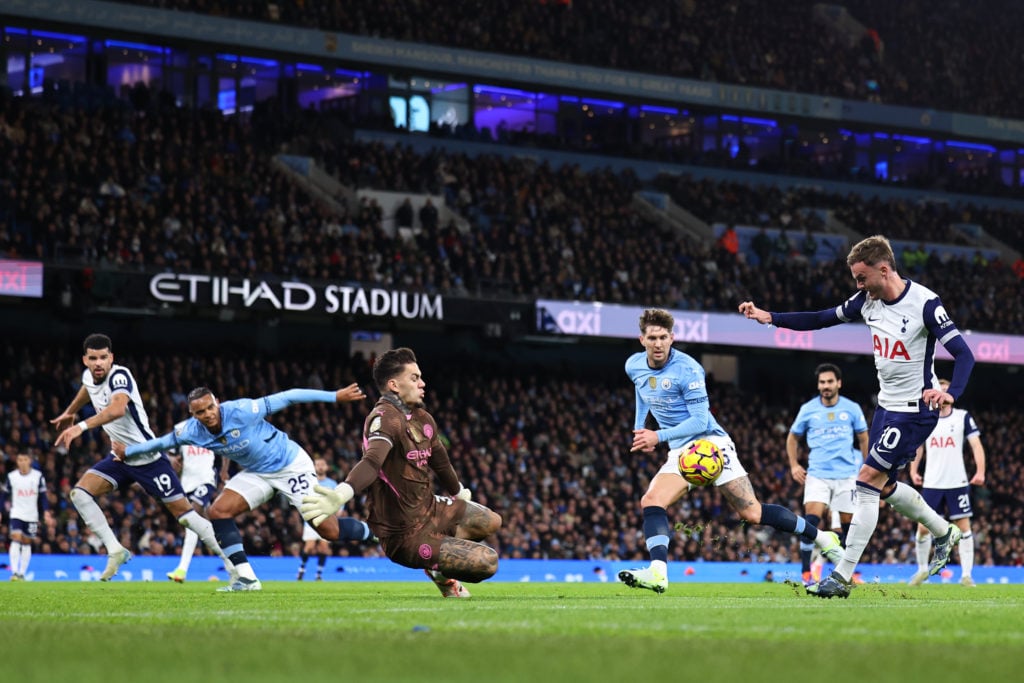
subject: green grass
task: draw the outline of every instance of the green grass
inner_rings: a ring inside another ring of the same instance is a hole
[[[871,681],[1016,681],[1024,661],[1024,586],[930,586],[874,585],[857,587],[849,600],[820,600],[786,584],[717,584],[673,585],[665,596],[631,590],[619,584],[480,584],[471,600],[444,600],[426,580],[420,583],[265,583],[262,593],[218,594],[210,583],[0,583],[0,645],[6,654],[3,680],[148,683],[208,681],[242,683],[269,681],[360,683],[367,681],[642,681],[764,681],[849,683]]]

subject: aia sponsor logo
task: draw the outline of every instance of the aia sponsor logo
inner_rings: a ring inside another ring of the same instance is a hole
[[[895,360],[899,359],[909,361],[911,360],[910,354],[902,341],[898,339],[893,340],[888,337],[880,337],[876,333],[873,337],[873,354],[891,360]]]
[[[932,436],[930,439],[928,444],[929,448],[952,448],[956,447],[955,439],[951,436]]]

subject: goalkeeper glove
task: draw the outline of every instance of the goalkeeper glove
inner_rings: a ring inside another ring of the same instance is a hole
[[[454,498],[462,500],[470,503],[472,496],[470,489],[463,486],[460,481],[460,487],[459,491],[455,494]]]
[[[329,517],[337,513],[354,495],[354,489],[347,483],[343,482],[334,489],[329,489],[318,484],[314,486],[314,495],[303,497],[300,509],[303,518],[311,523],[315,528]]]

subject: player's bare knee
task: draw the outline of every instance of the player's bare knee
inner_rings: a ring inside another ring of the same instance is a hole
[[[320,525],[315,527],[316,532],[327,541],[336,541],[340,536],[340,527],[336,518],[327,518]],[[311,550],[316,548],[316,542],[311,543]]]
[[[485,534],[484,537],[490,536],[496,534],[500,529],[502,524],[502,520],[501,516],[493,511],[488,510],[484,527]]]

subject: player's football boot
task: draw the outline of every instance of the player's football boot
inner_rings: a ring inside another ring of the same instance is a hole
[[[177,568],[175,570],[166,574],[168,579],[177,583],[184,583],[186,580],[187,573],[185,569]]]
[[[131,560],[133,554],[128,550],[124,548],[108,556],[106,567],[100,577],[100,581],[109,581],[118,571],[121,566]]]
[[[961,530],[955,524],[950,524],[946,534],[934,540],[934,556],[929,566],[928,571],[930,576],[935,575],[946,566],[952,553],[953,548],[959,544],[962,534]]]
[[[966,587],[976,587],[976,584],[972,577],[968,576],[963,576],[960,581],[960,584]]]
[[[19,574],[13,573],[10,578],[10,581],[15,582],[24,580],[23,576]]]
[[[851,582],[845,580],[837,573],[833,571],[828,577],[817,584],[811,586],[806,589],[808,594],[823,598],[830,598],[835,597],[848,598],[851,591]]]
[[[929,577],[928,569],[918,570],[908,581],[908,586],[917,586],[921,585],[927,581]]]
[[[218,592],[235,592],[258,591],[262,591],[262,583],[257,579],[248,579],[241,576],[239,579],[226,586],[217,589]]]
[[[667,574],[659,571],[651,567],[646,568],[625,570],[619,572],[618,579],[631,588],[644,588],[655,592],[661,594],[667,590],[668,584]]]
[[[440,572],[428,570],[424,570],[427,575],[440,591],[444,598],[467,598],[472,597],[470,593],[461,582],[455,579],[444,577]]]
[[[836,566],[843,557],[844,550],[837,534],[831,531],[820,531],[814,542],[820,550],[822,555],[830,562]]]
[[[817,582],[813,578],[811,571],[806,571],[802,573],[802,581],[804,586],[807,587]]]

